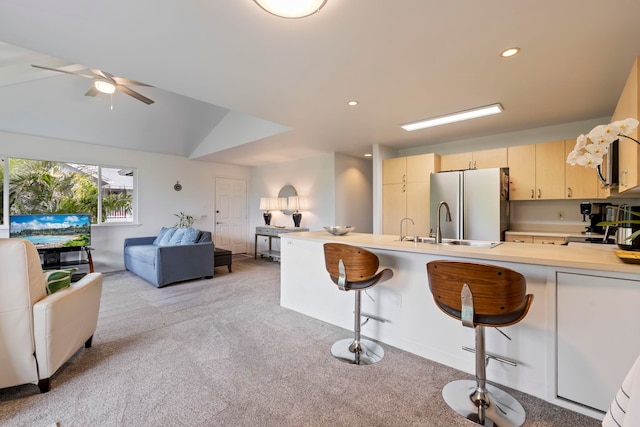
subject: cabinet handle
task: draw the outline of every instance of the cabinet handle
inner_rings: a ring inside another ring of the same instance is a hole
[[[468,163],[468,169],[471,169],[471,159]]]
[[[406,174],[403,174],[402,178],[402,182],[406,182]]]
[[[513,239],[513,242],[516,243],[525,243],[525,241],[520,239]]]
[[[553,241],[541,241],[541,244],[550,244],[552,245],[556,243]]]
[[[541,198],[541,189],[538,189],[538,193],[537,197],[540,198]]]
[[[624,178],[627,178],[628,170],[629,169],[624,169],[622,173],[622,175],[620,180],[623,187],[628,187],[628,183],[626,179]]]
[[[473,169],[477,169],[477,165],[475,159],[473,162]]]
[[[403,194],[405,191],[406,193],[406,184],[403,184],[402,189]]]
[[[534,199],[534,189],[531,189],[531,199]]]
[[[570,187],[568,187],[567,190],[567,197],[570,198],[572,197],[572,191]]]

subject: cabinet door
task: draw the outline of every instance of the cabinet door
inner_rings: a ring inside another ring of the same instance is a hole
[[[577,165],[573,166],[565,162],[565,199],[591,199],[598,198],[599,181],[596,170]],[[577,140],[565,140],[565,159],[575,146]]]
[[[622,193],[640,186],[638,171],[638,167],[640,164],[640,152],[638,144],[626,138],[620,138],[619,149],[619,192]],[[613,115],[611,121],[623,120],[627,118],[639,118],[640,88],[639,81],[640,77],[639,70],[639,63],[640,58],[636,58]],[[638,129],[628,135],[638,140]]]
[[[406,157],[406,170],[407,182],[429,182],[431,173],[435,172],[436,155],[432,153],[426,154]]]
[[[470,169],[472,165],[472,153],[461,153],[445,155],[441,155],[441,171],[462,170]]]
[[[424,237],[428,236],[430,224],[430,182],[416,182],[407,184],[407,207],[406,216],[413,220],[415,225],[407,221],[407,233],[410,235],[418,235]]]
[[[560,245],[564,244],[566,240],[564,237],[552,236],[533,236],[533,243],[537,244],[556,245]]]
[[[382,178],[383,184],[393,184],[402,183],[406,182],[406,157],[398,157],[400,158],[395,158],[383,160],[382,174],[383,180]]]
[[[529,235],[521,235],[509,233],[505,235],[505,241],[509,242],[520,243],[533,243],[533,236]]]
[[[382,216],[383,214],[383,234],[400,235],[400,221],[406,216],[406,205],[407,201],[406,184],[400,183],[402,184],[387,184],[383,185],[382,204],[383,208]]]
[[[534,199],[535,185],[535,145],[530,145],[514,146],[508,147],[508,159],[510,186],[509,190],[510,194],[509,196],[510,200],[530,200]]]
[[[640,283],[635,281],[587,275],[564,273],[557,274],[557,384],[558,396],[602,411],[607,410],[626,374],[640,353],[640,341],[637,334],[640,329]]]
[[[535,198],[539,200],[560,199],[564,199],[565,160],[565,153],[564,140],[536,144],[536,171],[535,175],[536,189]]]
[[[495,168],[508,166],[508,162],[507,147],[492,149],[473,152],[472,167],[478,169]]]

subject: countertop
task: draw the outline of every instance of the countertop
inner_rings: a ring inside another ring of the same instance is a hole
[[[519,263],[562,267],[636,274],[640,273],[640,265],[623,263],[613,252],[619,249],[614,245],[579,244],[561,245],[543,245],[503,242],[498,246],[490,248],[443,245],[439,245],[428,243],[415,243],[411,241],[400,242],[398,236],[362,233],[352,233],[342,236],[336,236],[324,231],[311,231],[285,234],[287,239],[319,240],[326,242],[336,242],[354,245],[358,245],[368,248],[406,252],[432,254]]]

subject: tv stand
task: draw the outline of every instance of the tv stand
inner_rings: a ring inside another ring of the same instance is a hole
[[[82,265],[88,265],[88,269],[90,273],[94,273],[94,268],[91,253],[93,248],[86,246],[81,247],[44,248],[39,248],[38,251],[41,256],[42,267],[44,270],[57,269],[63,269],[67,267],[76,267]],[[72,252],[80,252],[76,258],[77,259],[67,259],[67,257],[60,255]],[[79,280],[85,273],[80,272],[73,275],[72,280]],[[81,256],[84,253],[86,257]]]

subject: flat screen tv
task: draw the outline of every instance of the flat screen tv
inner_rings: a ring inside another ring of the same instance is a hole
[[[90,245],[91,235],[91,224],[90,215],[84,214],[34,214],[30,215],[10,215],[10,237],[26,239],[33,243],[39,249],[52,249],[67,248],[71,250]]]

